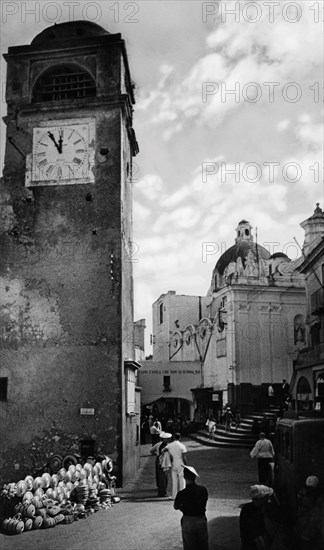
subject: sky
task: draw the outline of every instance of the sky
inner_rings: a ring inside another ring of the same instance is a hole
[[[109,1],[1,1],[1,50],[4,54],[10,46],[29,44],[35,35],[51,24],[80,19],[93,21],[112,33],[121,32],[126,44],[132,78],[136,86],[134,125],[140,150],[135,160],[133,179],[133,248],[135,319],[146,318],[146,354],[151,353],[149,339],[152,332],[152,304],[162,294],[174,289],[179,294],[206,295],[210,285],[212,271],[221,253],[234,244],[235,230],[239,221],[245,219],[250,222],[258,242],[272,252],[284,252],[293,260],[301,254],[295,240],[302,246],[304,234],[299,224],[313,213],[316,203],[323,207],[323,3],[306,0],[295,2],[261,1],[257,2],[237,1],[202,2],[197,0],[165,1],[140,0],[123,2]],[[4,96],[6,63],[2,60],[2,116],[6,113]],[[6,127],[1,123],[1,144]]]

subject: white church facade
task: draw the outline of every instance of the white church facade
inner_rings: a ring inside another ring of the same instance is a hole
[[[189,410],[191,418],[203,419],[212,410],[218,417],[226,403],[244,413],[261,408],[267,403],[269,384],[273,386],[276,398],[280,399],[282,380],[290,381],[293,373],[293,364],[299,350],[306,346],[305,325],[306,298],[304,276],[296,270],[300,260],[291,261],[284,253],[270,254],[265,248],[254,242],[251,224],[244,219],[237,226],[235,243],[221,255],[212,273],[211,283],[206,296],[193,296],[177,295],[174,290],[161,295],[153,305],[153,358],[147,370],[144,362],[140,380],[143,403],[153,403],[154,374],[163,363],[163,371],[172,371],[167,380],[172,393],[163,391],[163,383],[154,393],[154,401],[160,403],[160,409],[168,406],[168,400],[172,399],[178,414],[183,410]],[[181,399],[175,390],[181,386]],[[185,370],[191,372],[190,378],[184,375]],[[150,396],[146,390],[151,387]],[[187,407],[182,405],[187,400]]]

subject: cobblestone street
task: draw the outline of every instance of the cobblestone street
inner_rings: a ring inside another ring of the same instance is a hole
[[[0,535],[0,547],[4,550],[61,550],[167,550],[182,550],[180,523],[181,513],[174,510],[172,501],[156,498],[154,471],[154,458],[149,455],[150,445],[142,445],[141,450],[141,468],[138,478],[133,485],[118,491],[122,500],[111,509],[101,511],[83,520],[79,520],[70,525],[59,525],[52,529],[33,531],[16,536]],[[195,466],[200,475],[199,482],[207,487],[209,494],[207,510],[210,542],[210,550],[240,550],[238,523],[238,516],[240,512],[240,505],[248,500],[248,488],[256,479],[256,468],[247,450],[236,450],[209,448],[193,441],[184,439],[188,452],[188,463]]]

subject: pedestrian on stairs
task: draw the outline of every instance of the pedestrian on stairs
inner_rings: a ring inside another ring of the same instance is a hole
[[[214,440],[216,429],[216,421],[214,417],[211,417],[207,420],[206,425],[208,429],[208,438]]]
[[[232,413],[230,407],[227,407],[224,415],[225,419],[225,427],[226,431],[230,431],[231,425],[232,422],[234,418]]]

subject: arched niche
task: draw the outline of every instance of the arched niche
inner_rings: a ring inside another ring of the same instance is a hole
[[[295,345],[302,344],[304,344],[306,340],[305,339],[306,335],[305,322],[304,316],[301,314],[299,314],[294,317],[294,341]]]

